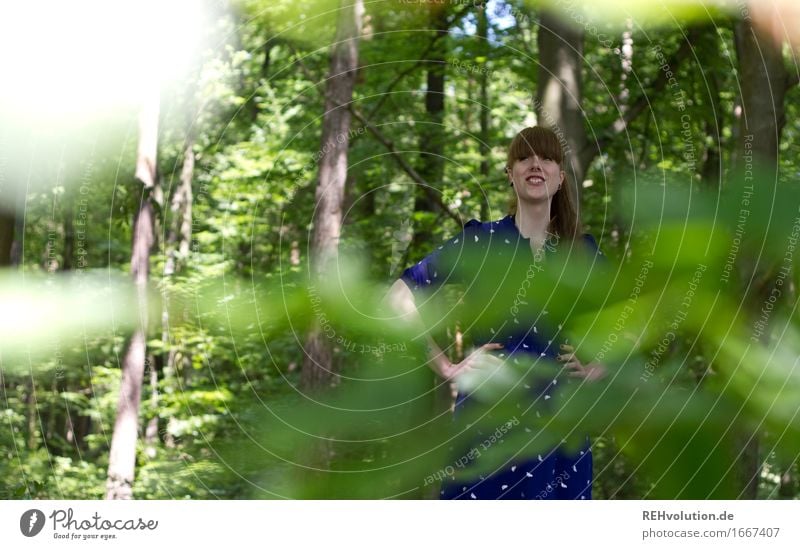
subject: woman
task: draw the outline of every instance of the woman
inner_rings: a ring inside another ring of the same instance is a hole
[[[563,151],[556,134],[543,127],[524,128],[515,136],[508,150],[506,170],[508,180],[514,192],[510,214],[501,220],[489,222],[468,221],[462,232],[412,267],[406,269],[389,293],[390,303],[409,320],[422,323],[415,298],[427,294],[453,275],[450,269],[459,257],[474,264],[476,256],[467,252],[479,250],[478,256],[495,265],[504,265],[524,255],[527,263],[539,261],[557,247],[585,246],[594,253],[599,253],[594,237],[579,233],[580,224],[574,197],[563,170]],[[587,445],[575,455],[558,448],[527,462],[511,463],[487,477],[482,477],[468,484],[452,482],[445,483],[441,494],[443,498],[493,499],[591,499],[592,455]],[[553,342],[559,340],[560,324],[557,329],[552,321],[532,321],[531,317],[517,316],[513,306],[508,311],[511,318],[474,334],[474,340],[483,344],[460,363],[453,364],[429,335],[428,342],[431,357],[429,364],[443,380],[454,381],[491,360],[491,354],[510,359],[514,356],[547,357],[561,361],[570,376],[593,380],[604,376],[604,367],[596,363],[584,365],[576,356],[572,347],[562,344],[558,350]],[[554,379],[542,391],[546,400],[558,380]],[[488,269],[482,267],[472,271],[477,281]],[[535,288],[535,280],[526,279],[521,289]],[[456,406],[464,405],[465,395],[460,394]]]

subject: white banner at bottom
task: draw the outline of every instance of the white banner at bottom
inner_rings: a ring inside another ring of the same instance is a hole
[[[536,547],[556,542],[561,547],[572,547],[582,543],[609,543],[616,547],[745,547],[800,548],[800,530],[797,519],[800,501],[602,501],[580,502],[501,501],[69,501],[27,500],[0,502],[0,546],[18,548],[54,547],[102,547],[110,549],[173,546],[183,547],[240,544],[281,547],[368,548],[449,547]]]

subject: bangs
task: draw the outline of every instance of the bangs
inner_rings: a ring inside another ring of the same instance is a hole
[[[561,145],[555,133],[543,127],[537,126],[526,128],[519,132],[513,139],[508,152],[507,165],[512,166],[514,162],[523,158],[531,156],[535,153],[539,157],[549,158],[555,161],[560,165],[563,160],[563,153]]]

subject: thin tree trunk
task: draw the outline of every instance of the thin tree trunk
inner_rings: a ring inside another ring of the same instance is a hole
[[[322,131],[321,150],[326,152],[320,160],[319,178],[316,193],[316,205],[311,244],[311,269],[315,282],[323,279],[334,261],[338,258],[338,248],[342,216],[342,203],[347,172],[350,120],[350,112],[348,106],[352,99],[358,60],[358,40],[360,35],[364,10],[363,0],[342,0],[337,27],[337,35],[331,58],[325,97],[325,112]],[[337,379],[331,344],[317,322],[312,328],[307,340],[301,378],[303,388],[311,390],[318,389],[336,383]]]
[[[72,271],[75,240],[74,221],[74,203],[71,196],[67,194],[64,204],[64,219],[63,223],[64,239],[62,267],[63,271]]]
[[[273,49],[278,43],[278,39],[273,37],[267,40],[263,46],[264,58],[262,63],[261,72],[261,78],[267,78],[269,75],[270,66],[271,62],[271,57]]]
[[[491,110],[490,105],[488,77],[488,70],[482,70],[479,77],[480,115],[480,126],[479,131],[481,158],[479,171],[480,175],[480,183],[484,190],[480,195],[481,207],[481,220],[488,220],[490,215],[488,195],[488,186],[490,181],[489,172],[491,160],[490,133],[490,118]],[[490,48],[488,40],[488,18],[485,5],[478,7],[477,20],[477,35],[483,56],[486,60],[486,69],[488,69]]]
[[[75,444],[76,448],[78,447],[79,443],[75,436],[75,428],[72,419],[72,415],[68,408],[65,417],[64,425],[65,435],[65,439],[69,445]]]
[[[723,133],[723,123],[721,99],[719,93],[719,80],[713,70],[708,72],[710,109],[706,112],[705,129],[706,134],[710,137],[711,143],[705,148],[701,173],[703,181],[713,188],[721,188],[721,164],[722,160],[721,156]]]
[[[618,102],[621,114],[625,114],[629,108],[630,96],[629,81],[633,67],[633,54],[634,50],[633,31],[633,23],[631,18],[626,18],[626,28],[622,35],[622,45],[620,53],[621,70],[620,87]]]
[[[634,43],[633,38],[633,23],[631,18],[626,18],[625,27],[621,37],[620,60],[620,87],[617,102],[620,115],[625,116],[630,109],[630,101],[631,97],[630,88],[630,81],[633,70]],[[611,223],[612,229],[610,234],[614,244],[626,241],[626,224],[623,213],[619,208],[613,208],[611,216]],[[633,165],[636,161],[635,154],[631,149],[627,149],[625,154],[629,156],[629,162]],[[583,165],[582,169],[585,176],[588,165]],[[582,192],[582,180],[578,188]]]
[[[794,470],[795,465],[791,465],[781,474],[778,494],[780,499],[794,499],[797,494],[797,479]]]
[[[150,257],[155,241],[155,212],[152,201],[157,199],[157,156],[159,105],[159,89],[154,87],[147,98],[140,115],[139,128],[139,143],[135,176],[143,186],[141,203],[134,220],[131,265],[132,274],[137,293],[139,310],[139,322],[126,350],[122,365],[122,377],[109,459],[106,499],[131,499],[133,495],[132,488],[134,479],[142,385],[145,367],[148,320],[147,286],[150,264]]]
[[[165,247],[165,264],[163,276],[166,282],[181,269],[189,254],[191,240],[193,195],[192,186],[195,162],[194,144],[195,136],[192,127],[193,121],[189,121],[189,126],[184,151],[184,156],[179,185],[172,197],[170,209],[172,215]],[[176,371],[176,360],[178,353],[170,337],[169,294],[162,295],[162,348],[167,350],[166,360],[161,359],[159,368],[151,374],[151,393],[154,407],[158,405],[158,372],[160,371],[164,379],[172,378]],[[147,445],[151,454],[155,453],[158,429],[158,418],[156,414],[148,424],[146,433]],[[169,417],[167,432],[171,432],[169,426],[175,420]]]
[[[146,362],[145,375],[149,377],[150,391],[150,405],[153,410],[158,410],[159,396],[158,386],[159,372],[163,372],[163,357],[156,357],[153,353],[149,353]],[[149,459],[155,458],[158,439],[158,415],[156,412],[151,419],[147,422],[144,433],[144,441],[145,453]]]
[[[434,13],[433,24],[436,34],[440,37],[428,53],[427,61],[425,102],[426,122],[421,127],[419,148],[421,152],[419,162],[419,175],[430,184],[440,184],[443,178],[444,166],[443,158],[444,148],[444,133],[443,122],[445,106],[445,59],[446,49],[445,38],[448,33],[449,24],[446,5]],[[441,211],[436,203],[430,199],[430,193],[417,186],[415,190],[414,213],[427,213],[422,219],[420,226],[415,227],[412,241],[409,247],[409,254],[416,255],[419,251],[429,249],[431,245],[430,238]]]
[[[54,448],[57,452],[62,449],[54,444],[55,448],[51,447],[51,443],[54,441],[54,437],[60,417],[60,407],[49,402],[36,410],[39,416],[40,422],[43,426],[42,435],[43,444],[48,453],[52,455]],[[52,395],[59,395],[62,389],[59,385],[60,379],[56,376],[51,383],[50,390],[46,392]]]
[[[38,417],[38,400],[36,396],[36,388],[33,376],[28,376],[25,380],[25,387],[26,419],[28,435],[27,443],[28,449],[32,450],[36,449],[38,442],[39,424],[37,421]]]
[[[720,78],[724,76],[723,69],[719,62],[721,46],[717,27],[709,26],[698,31],[696,41],[700,63],[704,67],[703,74],[706,84],[703,88],[706,92],[702,100],[706,104],[704,124],[705,135],[710,139],[710,143],[703,148],[702,164],[699,169],[702,181],[711,188],[719,188],[722,184],[722,168],[723,132],[725,118],[722,112],[722,101],[720,95]]]
[[[537,37],[540,61],[535,109],[537,114],[538,123],[553,130],[562,142],[568,164],[565,171],[579,193],[589,163],[581,159],[579,153],[584,150],[588,138],[583,123],[584,115],[581,109],[582,93],[582,71],[584,44],[584,31],[557,13],[543,8],[540,14],[540,24]]]
[[[15,212],[17,205],[17,192],[12,184],[0,177],[0,267],[6,267],[12,265],[12,248],[15,241],[15,234],[17,223]],[[0,154],[4,154],[5,146],[2,142],[3,150],[0,150]],[[5,165],[0,165],[0,169],[5,169]],[[5,164],[4,158],[2,164]]]
[[[13,184],[6,179],[7,175],[7,160],[6,155],[8,150],[7,135],[5,131],[0,134],[0,268],[12,265],[11,252],[14,241],[16,221],[15,210],[17,205],[16,200],[16,193]]]
[[[0,207],[0,267],[6,267],[12,265],[11,256],[11,251],[14,238],[16,220],[13,210],[13,202],[4,200]],[[9,190],[3,189],[4,197],[8,196]]]
[[[69,192],[64,196],[63,211],[63,229],[64,237],[61,268],[62,272],[68,272],[72,270],[75,237],[74,230],[74,210],[72,197]],[[68,403],[65,403],[64,409],[65,413],[64,424],[65,439],[70,445],[75,444],[76,449],[80,441],[75,437],[75,427],[72,417],[73,411]],[[59,372],[56,378],[55,394],[60,394],[65,391],[71,390],[68,379],[64,372]]]
[[[24,256],[24,245],[25,219],[24,215],[25,201],[25,197],[26,193],[22,192],[17,192],[17,203],[16,212],[22,212],[15,216],[13,232],[13,241],[11,245],[10,256],[10,262],[11,266],[18,267],[23,264]]]
[[[426,61],[425,123],[421,127],[419,145],[420,153],[418,174],[431,185],[440,185],[444,177],[444,149],[445,133],[444,128],[446,67],[447,37],[451,23],[446,5],[434,7],[432,22],[435,34],[434,46],[427,52]],[[431,238],[442,214],[442,210],[431,197],[432,193],[440,194],[439,189],[426,189],[418,185],[415,189],[415,196],[413,209],[417,222],[413,228],[412,239],[407,251],[412,258],[430,249],[433,245]],[[434,414],[442,413],[449,409],[453,401],[451,384],[443,381],[431,371],[427,371],[432,395],[425,408]],[[438,499],[439,493],[438,483],[433,483],[422,490],[422,498],[427,499]],[[469,109],[466,114],[465,124],[469,124]],[[472,94],[472,85],[471,80],[468,95]],[[421,213],[425,214],[421,217],[417,217]]]

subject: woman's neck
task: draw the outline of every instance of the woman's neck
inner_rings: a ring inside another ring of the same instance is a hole
[[[519,232],[522,237],[530,239],[532,246],[535,242],[538,246],[545,242],[550,222],[550,213],[551,201],[536,203],[519,204],[515,216],[515,223]]]

